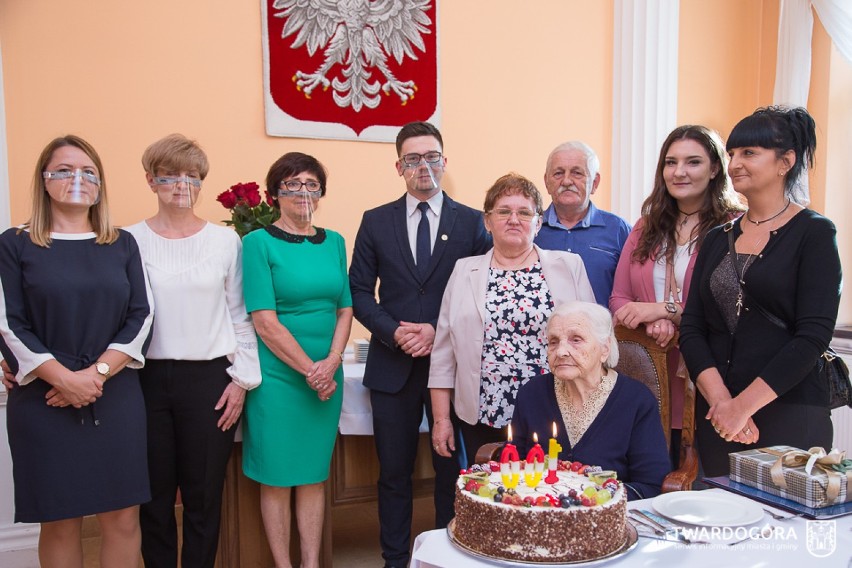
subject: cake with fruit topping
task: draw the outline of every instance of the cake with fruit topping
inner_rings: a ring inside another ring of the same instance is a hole
[[[548,484],[543,479],[534,487],[527,486],[522,472],[518,485],[512,489],[505,487],[498,463],[479,465],[462,472],[457,482],[452,538],[463,547],[492,558],[530,562],[575,562],[601,558],[621,549],[627,541],[626,516],[626,493],[621,483],[615,479],[615,472],[602,472],[601,468],[559,461],[556,483]]]

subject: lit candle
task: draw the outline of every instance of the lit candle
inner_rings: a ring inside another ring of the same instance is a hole
[[[520,461],[516,446],[512,445],[512,434],[511,425],[508,426],[508,440],[502,451],[500,461],[501,463],[500,468],[503,485],[508,489],[513,489],[518,485],[520,477]]]
[[[557,432],[555,420],[552,424],[552,437],[549,441],[548,462],[548,474],[545,479],[545,482],[549,484],[555,484],[558,479],[557,474],[558,456],[562,449],[562,446],[556,441]]]
[[[535,488],[540,483],[544,468],[544,453],[538,442],[536,433],[533,434],[535,445],[529,451],[526,457],[526,461],[524,477],[526,485],[531,488]]]

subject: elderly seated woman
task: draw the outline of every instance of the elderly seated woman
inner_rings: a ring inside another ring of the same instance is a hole
[[[615,471],[628,490],[628,499],[642,499],[659,495],[664,478],[671,468],[655,397],[645,385],[613,370],[618,361],[618,348],[609,311],[597,304],[574,301],[558,306],[549,318],[546,331],[548,361],[551,373],[530,381],[519,390],[512,422],[514,441],[523,456],[532,445],[533,433],[538,433],[540,439],[549,435],[554,422],[557,428],[557,439],[562,448],[560,458]]]

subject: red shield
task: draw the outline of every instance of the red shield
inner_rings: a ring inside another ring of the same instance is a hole
[[[436,123],[439,114],[437,105],[436,0],[407,0],[400,2],[385,0],[266,0],[264,19],[265,74],[267,131],[270,135],[391,141],[401,126],[411,121],[425,120]]]

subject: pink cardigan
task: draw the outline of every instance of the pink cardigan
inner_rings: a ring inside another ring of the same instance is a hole
[[[634,261],[632,257],[642,234],[645,219],[640,219],[635,225],[629,236],[621,253],[615,274],[612,294],[609,301],[610,312],[614,313],[628,302],[656,302],[653,277],[654,261],[649,259],[642,263]],[[669,351],[668,364],[670,383],[672,429],[678,429],[682,427],[684,389],[684,379],[676,376],[680,358],[680,352],[675,348]],[[682,304],[685,305],[690,286],[691,279],[698,250],[694,249],[691,253],[686,272],[681,295]]]

